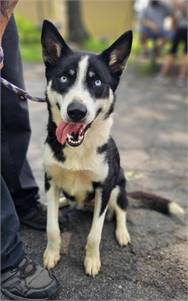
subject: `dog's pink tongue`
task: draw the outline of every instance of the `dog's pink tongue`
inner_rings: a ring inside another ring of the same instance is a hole
[[[65,123],[63,120],[57,128],[56,131],[56,136],[59,143],[64,144],[66,142],[67,136],[67,135],[71,135],[74,131],[75,134],[79,132],[83,126],[83,124],[79,123]]]

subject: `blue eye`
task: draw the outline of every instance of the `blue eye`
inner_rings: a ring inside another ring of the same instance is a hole
[[[97,81],[96,79],[94,83],[96,87],[97,85],[98,87],[102,85],[102,84],[101,80],[98,79]]]
[[[68,78],[67,77],[63,75],[64,76],[61,76],[60,80],[62,83],[66,83],[68,80]]]

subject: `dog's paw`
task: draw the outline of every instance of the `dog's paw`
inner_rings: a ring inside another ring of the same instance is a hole
[[[129,243],[131,242],[130,236],[128,232],[129,231],[127,231],[124,229],[117,229],[116,232],[116,238],[120,246],[125,246]]]
[[[43,263],[45,268],[50,269],[54,268],[60,259],[60,253],[57,251],[51,250],[48,248],[46,248],[46,249],[43,256]]]
[[[94,277],[99,273],[101,267],[101,263],[100,258],[99,256],[86,256],[84,262],[85,272],[86,274],[91,276]]]

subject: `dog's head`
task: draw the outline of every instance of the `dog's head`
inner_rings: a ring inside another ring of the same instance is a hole
[[[93,54],[73,51],[66,43],[54,25],[48,21],[44,21],[42,31],[42,35],[41,39],[43,51],[43,58],[46,66],[47,88],[47,95],[50,108],[52,112],[52,118],[57,127],[56,133],[57,139],[61,144],[67,144],[73,146],[79,146],[82,142],[87,131],[97,119],[101,119],[105,120],[109,118],[113,110],[115,99],[115,91],[119,82],[120,77],[130,54],[132,42],[132,32],[128,31],[118,39],[107,49],[100,54]]]

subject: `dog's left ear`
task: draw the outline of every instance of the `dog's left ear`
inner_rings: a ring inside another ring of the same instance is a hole
[[[46,66],[52,66],[56,64],[60,57],[68,55],[73,52],[72,51],[66,43],[60,34],[55,26],[50,21],[46,20],[44,20],[42,29],[41,40],[43,55],[43,59]]]
[[[99,56],[106,63],[110,69],[111,73],[115,75],[120,76],[126,65],[126,63],[130,54],[132,45],[132,31],[128,31],[121,36],[108,48],[102,52]]]

